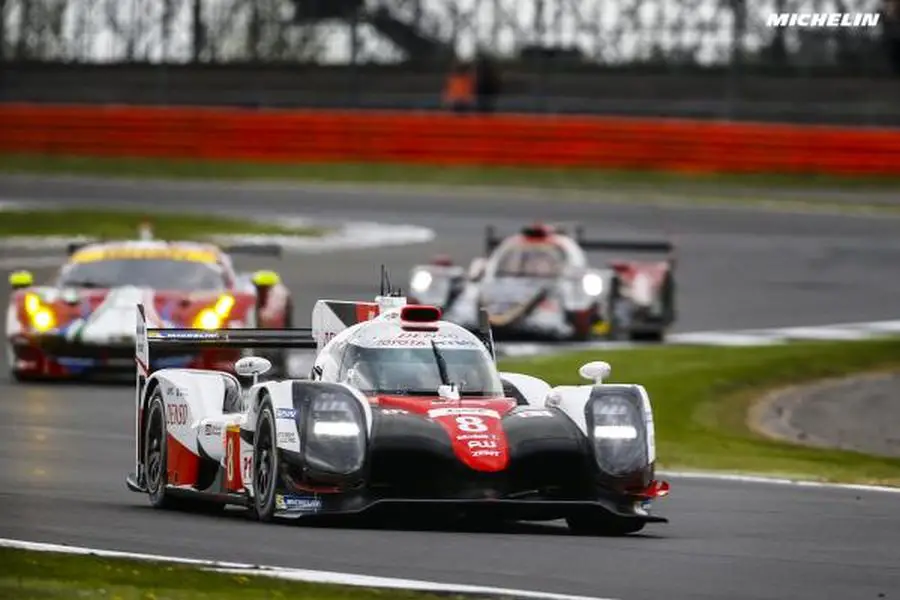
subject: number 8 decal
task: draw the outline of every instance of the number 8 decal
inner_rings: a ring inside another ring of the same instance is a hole
[[[457,425],[461,431],[470,432],[483,432],[488,430],[488,428],[480,417],[474,416],[460,416],[456,418]]]
[[[227,472],[226,477],[229,482],[234,480],[235,461],[234,452],[234,440],[230,435],[228,438],[226,453],[226,464]]]

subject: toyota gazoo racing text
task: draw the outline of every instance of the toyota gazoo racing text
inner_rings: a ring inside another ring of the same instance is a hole
[[[147,494],[153,507],[241,505],[262,521],[327,515],[462,516],[498,521],[566,519],[573,532],[619,536],[641,530],[647,523],[667,521],[650,512],[651,501],[668,493],[668,484],[654,479],[655,447],[651,402],[641,385],[601,383],[610,366],[601,362],[584,364],[580,372],[591,384],[555,387],[528,375],[497,372],[491,343],[457,325],[441,320],[437,307],[407,304],[404,297],[387,295],[370,302],[318,301],[314,309],[312,330],[256,331],[155,330],[138,323],[135,472],[126,479],[130,490]],[[316,359],[309,379],[258,379],[270,368],[267,359],[248,355],[236,364],[236,373],[253,379],[247,386],[227,372],[172,368],[153,371],[146,367],[155,352],[170,347],[317,348]],[[334,313],[352,310],[357,322],[349,326]]]
[[[520,233],[503,238],[497,237],[492,227],[487,228],[485,257],[474,258],[467,270],[445,255],[411,270],[409,285],[411,301],[440,306],[446,319],[475,331],[481,308],[487,310],[497,339],[554,340],[586,340],[595,338],[661,341],[675,319],[675,284],[673,246],[669,241],[586,240],[578,229],[576,235],[568,235],[559,227],[539,223],[523,228]],[[617,258],[599,266],[591,266],[586,253],[603,251],[622,253],[669,253],[665,260],[645,261]]]
[[[10,284],[13,289],[7,313],[7,340],[10,372],[15,379],[66,378],[121,372],[132,374],[134,367],[134,318],[137,303],[142,303],[153,328],[189,327],[204,330],[239,327],[283,327],[290,324],[291,296],[275,272],[236,273],[228,252],[245,248],[223,249],[209,244],[139,240],[87,244],[70,248],[70,257],[47,285],[35,285],[32,274],[21,270],[10,275]],[[168,352],[158,355],[156,366],[182,366],[230,368],[240,355],[232,350],[205,349],[195,352]],[[266,247],[247,247],[246,251],[261,252]]]

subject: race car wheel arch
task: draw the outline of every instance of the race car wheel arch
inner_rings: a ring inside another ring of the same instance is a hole
[[[253,509],[257,518],[265,523],[273,520],[276,508],[275,503],[278,480],[278,460],[276,439],[276,425],[271,400],[266,394],[261,400],[260,412],[257,420],[254,434],[253,465]]]

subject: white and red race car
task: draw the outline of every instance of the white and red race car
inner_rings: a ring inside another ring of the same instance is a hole
[[[467,269],[446,257],[437,257],[432,263],[415,266],[410,275],[410,296],[416,301],[441,307],[446,319],[474,330],[477,326],[480,309],[487,310],[497,339],[543,340],[586,340],[596,337],[618,340],[662,341],[676,317],[674,246],[671,242],[663,240],[585,240],[579,227],[572,236],[558,226],[538,223],[524,228],[518,233],[501,239],[490,226],[485,233],[485,256],[475,258]],[[588,252],[614,252],[619,255],[603,264],[590,264]],[[625,256],[638,253],[664,254],[656,260],[636,260]]]
[[[650,399],[642,385],[602,383],[611,368],[604,362],[586,363],[579,371],[589,384],[553,387],[531,376],[497,371],[489,330],[479,335],[440,319],[439,308],[408,304],[405,298],[387,293],[370,302],[318,301],[314,308],[312,330],[199,330],[147,329],[143,306],[138,309],[135,472],[126,479],[130,490],[147,494],[154,507],[242,505],[260,520],[354,514],[453,515],[500,521],[565,519],[575,533],[621,536],[641,530],[647,523],[667,521],[649,512],[651,501],[668,493],[668,483],[655,480],[655,437]],[[153,352],[169,347],[317,348],[317,356],[309,379],[259,380],[271,365],[264,357],[247,356],[234,365],[239,376],[253,378],[247,386],[226,371],[173,368],[149,371]]]

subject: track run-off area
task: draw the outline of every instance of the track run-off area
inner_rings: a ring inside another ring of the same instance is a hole
[[[126,491],[123,478],[132,466],[133,387],[126,385],[16,385],[3,378],[0,393],[0,537],[141,553],[632,600],[664,597],[677,599],[890,598],[900,586],[900,519],[896,517],[899,495],[865,488],[848,489],[672,476],[672,496],[658,503],[657,510],[671,521],[626,538],[571,537],[562,524],[524,524],[486,532],[365,527],[265,526],[236,515],[210,516],[153,511],[141,496]],[[73,207],[90,205],[235,214],[410,225],[434,230],[433,239],[404,245],[292,253],[273,263],[258,257],[239,262],[239,267],[274,267],[293,291],[297,326],[308,325],[312,305],[318,298],[369,299],[377,292],[379,265],[386,264],[396,282],[405,283],[410,267],[441,252],[465,265],[483,249],[484,226],[492,224],[503,234],[534,220],[578,222],[589,237],[667,237],[676,242],[679,319],[673,335],[896,320],[900,285],[900,219],[892,217],[779,211],[732,207],[643,206],[554,196],[486,194],[273,184],[128,182],[0,176],[0,201]],[[21,257],[42,281],[61,263],[46,251],[0,248],[0,269],[4,278]]]

